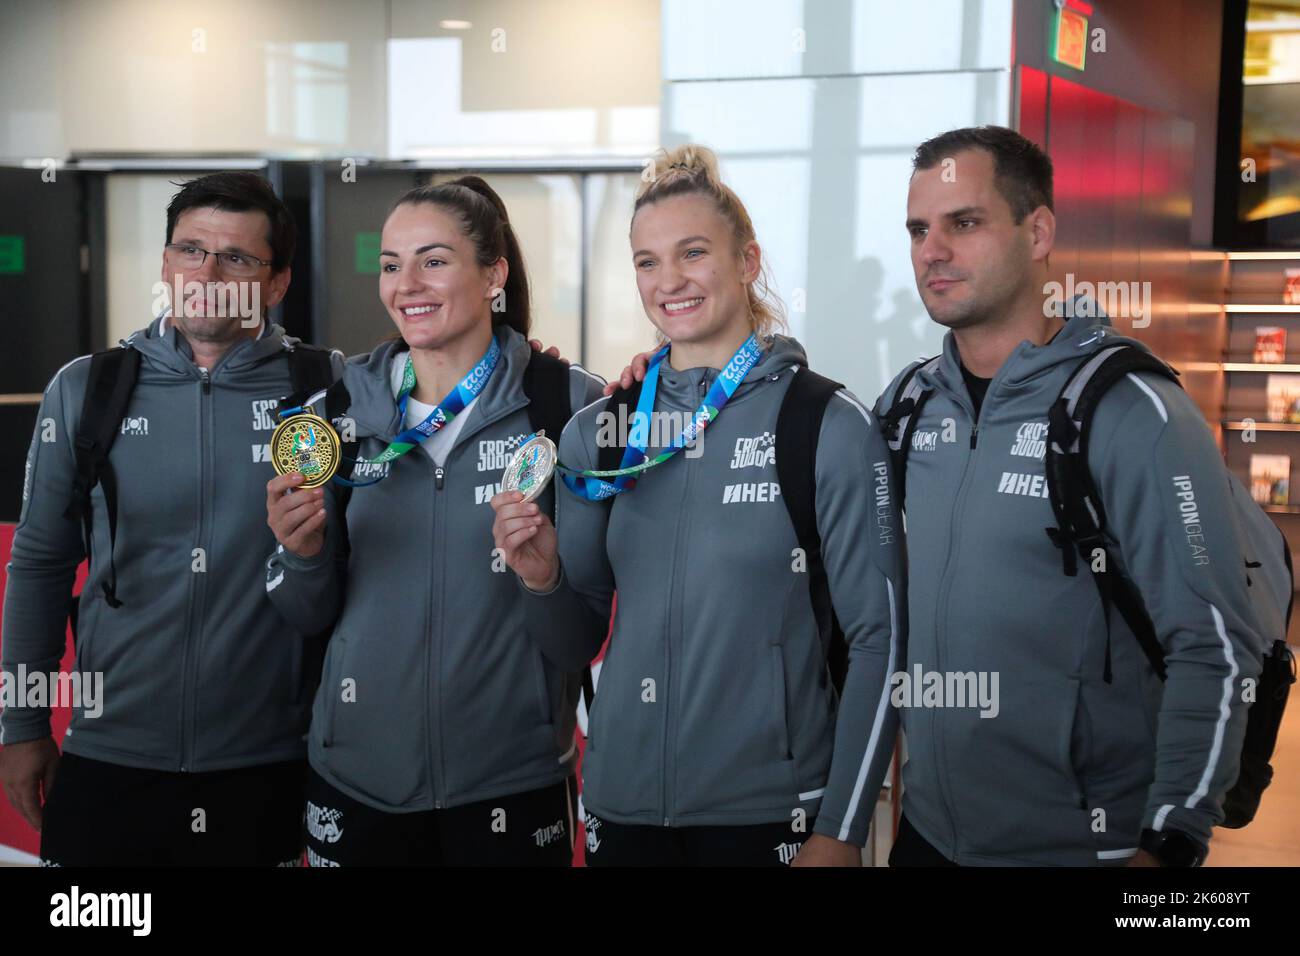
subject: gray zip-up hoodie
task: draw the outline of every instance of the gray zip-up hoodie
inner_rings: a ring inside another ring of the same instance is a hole
[[[911,444],[906,477],[910,623],[909,672],[998,676],[996,716],[983,717],[979,708],[908,706],[902,715],[908,756],[904,769],[904,812],[920,834],[947,857],[963,865],[1121,865],[1134,854],[1142,828],[1181,830],[1204,842],[1221,816],[1220,800],[1236,776],[1245,716],[1242,682],[1259,674],[1258,644],[1223,460],[1197,406],[1175,383],[1143,372],[1118,382],[1098,404],[1090,441],[1089,466],[1126,568],[1139,586],[1167,657],[1168,681],[1162,686],[1117,610],[1109,619],[1113,683],[1103,681],[1107,631],[1097,587],[1085,565],[1074,578],[1063,575],[1061,554],[1043,530],[1056,525],[1043,476],[1047,413],[1069,375],[1084,358],[1125,338],[1093,319],[1075,317],[1041,348],[1022,341],[992,379],[976,423],[951,331],[935,373],[920,380],[935,391],[925,404]],[[896,378],[876,405],[886,408],[899,384]]]
[[[564,668],[582,666],[596,654],[604,638],[615,588],[619,595],[612,635],[602,666],[584,761],[584,806],[599,817],[620,823],[672,826],[739,825],[817,818],[814,831],[862,846],[893,747],[897,713],[888,704],[887,679],[902,651],[904,628],[901,529],[892,505],[887,449],[872,417],[855,397],[843,390],[830,400],[821,429],[816,462],[816,512],[832,602],[850,648],[848,676],[839,702],[830,683],[810,596],[807,569],[776,478],[776,421],[785,391],[807,359],[797,341],[778,336],[701,438],[702,447],[684,451],[640,477],[635,488],[608,501],[592,503],[565,490],[559,497],[558,531],[563,580],[552,593],[530,596],[529,628],[551,659]],[[718,373],[709,367],[675,371],[663,363],[654,409],[677,414],[651,430],[652,453],[672,442]],[[561,462],[576,468],[596,468],[603,399],[574,416],[560,443]]]
[[[109,608],[100,585],[108,574],[109,534],[102,485],[93,489],[93,539],[89,575],[81,594],[75,671],[103,673],[102,714],[88,717],[86,707],[76,708],[63,748],[74,754],[126,766],[169,771],[212,771],[302,758],[312,686],[306,639],[287,624],[265,597],[263,555],[275,544],[265,517],[265,485],[274,475],[268,448],[278,400],[292,391],[287,356],[298,341],[273,324],[257,338],[240,341],[207,373],[193,363],[187,342],[162,318],[124,342],[142,354],[139,378],[108,460],[117,477],[116,591],[123,607]],[[84,356],[59,370],[45,390],[28,459],[21,518],[16,531],[4,602],[3,669],[56,672],[64,649],[69,596],[84,550],[79,521],[65,518],[75,473],[73,447],[90,365]],[[48,707],[13,707],[0,716],[4,744],[50,735]]]
[[[387,476],[377,484],[352,490],[345,512],[346,533],[339,522],[337,485],[327,485],[327,540],[321,552],[307,559],[279,548],[268,562],[266,589],[283,614],[315,631],[333,627],[311,725],[308,756],[314,769],[334,786],[370,806],[392,813],[449,807],[549,786],[573,772],[578,676],[547,664],[525,633],[525,608],[510,572],[493,547],[491,497],[498,492],[506,461],[531,429],[522,381],[531,348],[519,333],[502,326],[495,332],[503,353],[440,468],[418,447],[385,466],[358,466],[356,478]],[[348,361],[343,379],[353,401],[345,417],[354,423],[360,458],[375,458],[401,430],[390,373],[393,361],[406,361],[405,343],[396,340]],[[571,370],[570,406],[580,408],[600,393],[604,383],[575,365]],[[538,503],[550,508],[555,490],[549,487]]]

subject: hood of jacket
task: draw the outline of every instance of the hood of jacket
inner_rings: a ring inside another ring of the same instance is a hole
[[[157,367],[188,378],[198,375],[190,345],[177,329],[169,314],[165,313],[145,327],[121,342],[122,346],[136,349]],[[229,349],[208,373],[212,376],[244,370],[262,363],[283,351],[295,348],[301,340],[287,334],[281,325],[266,322],[258,338],[243,338]]]
[[[999,369],[990,383],[988,400],[995,400],[1002,392],[1029,388],[1064,364],[1077,364],[1080,360],[1112,346],[1123,344],[1135,346],[1149,352],[1149,348],[1139,340],[1119,334],[1104,317],[1076,315],[1066,322],[1049,342],[1037,347],[1027,340],[1022,340]],[[969,398],[961,371],[960,357],[954,333],[950,330],[944,338],[940,360],[933,370],[921,369],[917,374],[922,384],[945,392],[963,405],[970,405]]]
[[[665,360],[660,367],[658,400],[674,408],[693,411],[700,405],[702,395],[720,373],[719,369],[708,367],[673,369]],[[795,366],[807,366],[808,362],[805,350],[794,338],[783,335],[774,335],[759,359],[746,375],[732,397],[731,402],[741,401],[763,380]]]

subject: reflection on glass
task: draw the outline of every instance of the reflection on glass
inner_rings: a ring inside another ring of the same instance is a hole
[[[347,137],[348,115],[348,45],[344,42],[269,42],[265,44],[267,133],[271,136],[306,144],[343,145]]]

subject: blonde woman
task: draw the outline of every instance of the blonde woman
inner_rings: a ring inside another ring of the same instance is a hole
[[[559,447],[567,490],[557,492],[557,524],[514,492],[495,496],[494,539],[528,595],[527,630],[551,662],[565,671],[585,666],[600,650],[617,589],[617,612],[590,720],[583,793],[589,865],[857,865],[894,740],[896,714],[889,704],[887,681],[902,653],[901,532],[892,504],[887,449],[874,421],[857,397],[809,371],[802,346],[781,333],[781,305],[767,289],[763,256],[744,204],[720,179],[715,156],[702,146],[685,146],[661,155],[635,203],[630,234],[632,261],[644,310],[663,341],[643,384],[589,404],[565,428]]]

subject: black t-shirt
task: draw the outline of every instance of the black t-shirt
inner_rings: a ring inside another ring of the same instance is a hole
[[[961,373],[973,404],[976,418],[978,418],[981,406],[991,382],[991,378],[982,378],[974,375],[961,363]]]
[[[978,419],[982,403],[984,399],[992,379],[975,376],[959,361],[960,369],[968,392],[972,400],[976,418]],[[1062,324],[1052,335],[1043,346],[1050,345],[1064,327]]]

